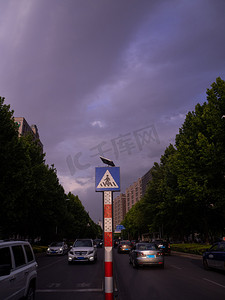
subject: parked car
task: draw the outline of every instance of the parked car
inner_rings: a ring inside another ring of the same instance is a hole
[[[210,248],[206,251],[203,254],[203,265],[205,269],[215,268],[216,269],[225,270],[225,242],[223,241],[215,243],[214,243],[211,248]]]
[[[54,242],[52,243],[51,243],[47,249],[46,254],[49,255],[63,255],[67,253],[68,249],[68,247],[66,243],[64,242]]]
[[[130,252],[131,248],[132,248],[131,243],[129,240],[121,240],[117,248],[117,252],[120,253],[126,253]]]
[[[171,252],[170,243],[166,241],[159,239],[157,239],[153,241],[158,247],[159,248],[162,250],[164,255],[171,255]]]
[[[68,253],[68,263],[70,264],[74,262],[95,262],[97,259],[97,248],[92,239],[77,239],[74,243],[74,245],[73,245]]]
[[[129,257],[129,263],[133,265],[134,268],[141,266],[149,265],[150,266],[159,266],[164,269],[164,256],[162,250],[158,248],[156,244],[154,243],[145,243],[141,242],[143,243],[137,243],[131,251],[130,250]]]
[[[14,300],[24,298],[31,300],[35,298],[36,283],[37,275],[37,265],[31,245],[27,242],[23,241],[0,241],[0,299],[12,299]]]

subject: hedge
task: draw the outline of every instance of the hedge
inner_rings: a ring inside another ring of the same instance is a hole
[[[171,244],[171,250],[174,251],[189,253],[193,254],[202,255],[205,251],[211,247],[211,245],[195,244],[189,244],[183,243],[185,244]]]

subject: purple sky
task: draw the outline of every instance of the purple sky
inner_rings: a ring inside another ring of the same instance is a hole
[[[113,160],[116,166],[120,166],[121,180],[121,192],[149,170],[160,158],[169,144],[174,142],[175,137],[184,121],[187,112],[194,110],[197,103],[203,103],[206,99],[206,90],[219,76],[225,81],[225,0],[219,0],[94,0],[2,0],[0,4],[0,95],[6,98],[5,103],[10,104],[15,116],[25,118],[29,124],[37,124],[46,155],[46,163],[55,165],[59,179],[66,192],[70,191],[78,196],[94,221],[102,220],[102,194],[95,192],[95,167],[104,166],[99,158],[100,154]]]

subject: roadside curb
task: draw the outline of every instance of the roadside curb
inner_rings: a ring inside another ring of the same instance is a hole
[[[175,251],[171,251],[171,254],[177,256],[187,257],[189,258],[201,260],[203,258],[201,257],[203,256],[194,254],[181,252]]]

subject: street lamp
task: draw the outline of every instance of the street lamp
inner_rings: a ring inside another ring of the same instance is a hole
[[[106,165],[114,167],[115,165],[112,160],[108,159],[104,157],[100,156],[100,160],[101,159],[103,163],[108,164]]]

